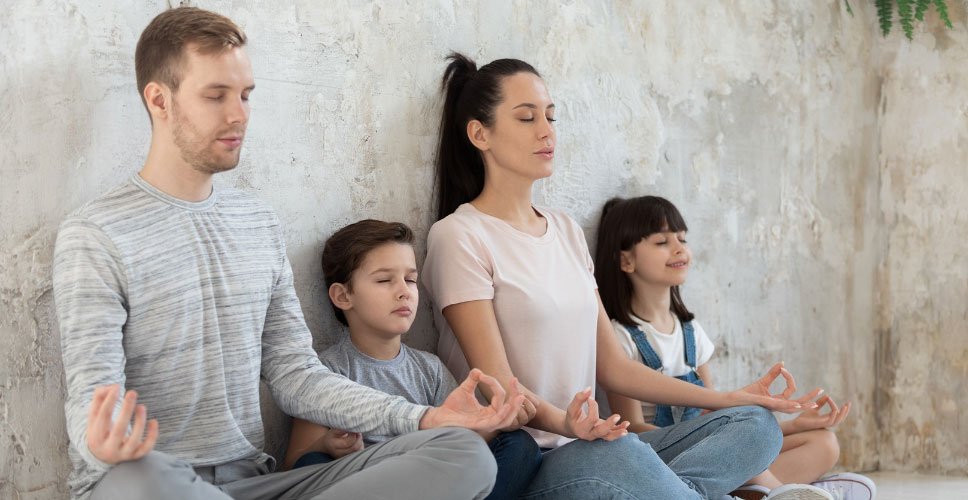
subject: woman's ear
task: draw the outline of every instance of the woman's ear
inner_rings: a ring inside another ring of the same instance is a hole
[[[468,122],[466,129],[467,134],[470,141],[475,147],[481,151],[487,151],[489,148],[488,140],[486,130],[482,123],[477,120],[472,120]]]
[[[620,251],[620,269],[624,272],[629,273],[633,273],[635,270],[634,259],[631,251]]]
[[[348,286],[342,283],[333,283],[329,289],[329,297],[332,303],[338,308],[345,312],[353,308],[352,304],[351,293]]]

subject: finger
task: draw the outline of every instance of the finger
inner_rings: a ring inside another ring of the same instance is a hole
[[[790,372],[784,368],[781,367],[780,373],[781,373],[786,381],[786,389],[782,393],[784,399],[789,399],[792,395],[796,393],[796,386],[794,378]]]
[[[603,439],[610,441],[620,438],[628,434],[628,430],[627,429],[630,424],[631,423],[627,421],[623,421],[618,425],[613,428]]]
[[[578,417],[583,414],[582,407],[587,399],[589,398],[592,388],[588,387],[576,394],[567,409],[567,414],[570,419],[574,420],[574,417]]]
[[[105,425],[102,419],[99,417],[101,408],[110,391],[112,386],[101,386],[94,389],[92,400],[89,408],[87,430],[87,438],[89,446],[100,444],[109,427],[110,421]]]
[[[768,387],[780,374],[783,367],[783,362],[777,362],[760,380],[761,382],[765,382]]]
[[[526,396],[522,404],[522,407],[524,410],[527,418],[526,419],[525,424],[535,417],[537,411],[536,406],[532,400]]]
[[[116,385],[105,387],[104,395],[97,413],[96,419],[96,423],[98,430],[95,436],[99,438],[99,442],[106,440],[111,430],[111,419],[114,407],[116,406],[120,391],[120,387]]]
[[[822,406],[825,402],[829,407],[830,411],[829,415],[836,417],[839,411],[839,407],[832,398],[828,395],[824,395],[823,397],[817,400],[818,405]],[[825,401],[823,403],[820,402],[821,399]]]
[[[848,402],[841,408],[841,412],[835,424],[833,425],[838,425],[844,421],[851,408],[851,404],[852,403]]]
[[[489,387],[492,393],[491,401],[490,405],[496,412],[505,401],[506,397],[506,392],[499,382],[494,378],[478,370],[477,378],[479,383],[483,383]]]
[[[587,400],[588,408],[588,415],[593,418],[600,419],[600,414],[599,407],[596,400],[590,396]],[[620,417],[615,419],[616,423]],[[617,415],[612,415],[617,417]]]
[[[614,430],[621,420],[621,416],[618,414],[614,414],[605,419],[598,419],[592,428],[598,436],[603,436]]]
[[[128,459],[141,443],[143,439],[146,422],[146,407],[143,405],[137,405],[134,414],[134,422],[132,426],[131,431],[128,436],[124,439],[121,449],[121,459]]]
[[[803,411],[802,405],[795,401],[767,396],[762,396],[756,400],[756,404],[770,410],[789,414]]]
[[[821,388],[817,388],[812,391],[806,395],[800,398],[791,401],[797,402],[802,405],[803,408],[814,408],[818,407],[817,403],[813,400],[815,399],[825,391]]]
[[[134,460],[141,458],[153,449],[158,437],[158,423],[156,419],[153,419],[148,422],[146,435],[144,440],[135,451],[131,459]]]
[[[106,442],[110,449],[118,449],[121,445],[126,435],[137,400],[137,395],[136,391],[130,390],[124,396],[121,407],[117,418],[112,425],[110,433]]]

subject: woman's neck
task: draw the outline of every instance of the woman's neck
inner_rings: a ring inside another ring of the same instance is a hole
[[[661,333],[670,333],[674,330],[675,322],[671,312],[671,288],[667,286],[655,285],[639,282],[633,280],[634,295],[631,302],[632,313],[640,318],[647,321]]]
[[[533,180],[515,179],[507,178],[494,180],[495,176],[491,175],[486,178],[482,192],[470,203],[478,210],[484,213],[503,220],[518,230],[537,236],[543,235],[547,229],[547,222],[544,217],[535,211],[532,205],[531,194]]]

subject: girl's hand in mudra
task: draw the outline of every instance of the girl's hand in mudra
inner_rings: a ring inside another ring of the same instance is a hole
[[[790,399],[796,392],[796,385],[792,374],[783,367],[783,362],[776,364],[759,380],[743,388],[729,394],[730,398],[743,404],[759,405],[772,411],[787,413],[794,413],[813,408],[818,405],[812,400],[824,391],[821,389],[815,389],[803,397],[796,399]],[[781,374],[786,381],[786,387],[781,394],[770,394],[770,386]]]

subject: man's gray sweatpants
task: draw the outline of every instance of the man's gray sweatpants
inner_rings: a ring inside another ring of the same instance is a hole
[[[492,454],[483,440],[474,432],[459,428],[444,428],[410,433],[372,446],[333,462],[309,466],[285,472],[269,473],[267,465],[245,460],[218,466],[194,468],[185,462],[163,453],[153,451],[141,459],[116,465],[98,482],[93,491],[92,500],[140,499],[153,500],[194,500],[209,499],[262,500],[387,499],[482,499],[492,490],[496,474],[496,465]]]

